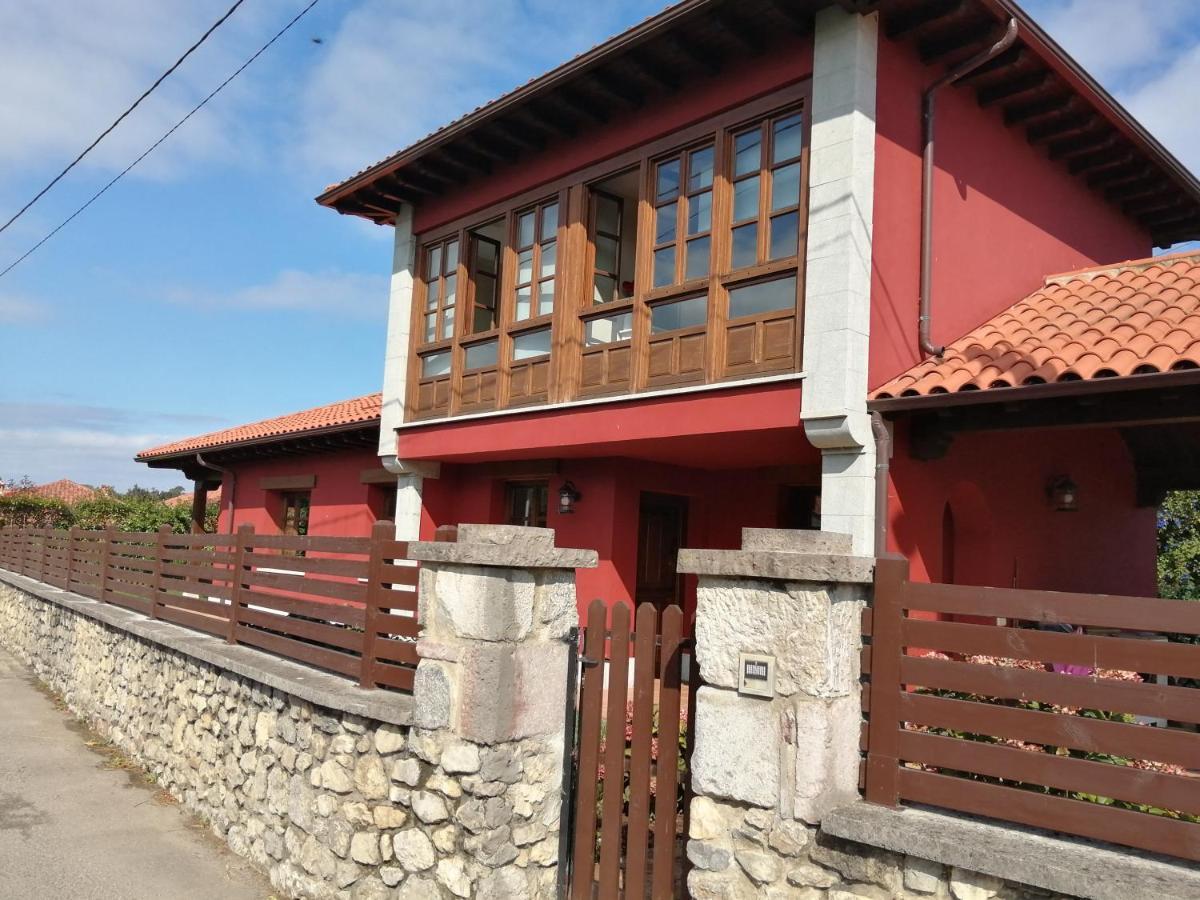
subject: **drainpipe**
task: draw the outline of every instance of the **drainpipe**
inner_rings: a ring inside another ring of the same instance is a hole
[[[227,507],[228,513],[227,518],[228,522],[227,533],[234,534],[234,497],[236,490],[236,475],[232,470],[207,462],[203,457],[201,453],[197,452],[195,458],[198,464],[207,469],[221,473],[223,477],[223,483],[226,476],[229,482],[229,492]]]
[[[872,433],[874,438],[876,458],[875,475],[875,514],[874,554],[877,559],[887,555],[887,537],[888,491],[891,449],[891,435],[881,413],[873,410],[870,414]]]
[[[935,102],[936,93],[943,87],[954,83],[1011,47],[1016,40],[1018,29],[1016,18],[1010,18],[1004,35],[995,44],[957,66],[933,82],[923,94],[922,103],[923,145],[919,327],[919,348],[925,356],[941,357],[945,348],[935,345],[932,340],[931,301],[933,213],[933,198]]]

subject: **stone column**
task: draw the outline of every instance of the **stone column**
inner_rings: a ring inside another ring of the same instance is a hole
[[[427,758],[436,758],[442,771],[464,773],[463,786],[471,796],[460,801],[454,813],[468,861],[467,875],[481,897],[554,897],[557,874],[565,730],[565,698],[569,632],[577,623],[574,569],[597,565],[596,552],[555,548],[553,530],[470,524],[459,526],[457,543],[422,542],[410,545],[410,557],[421,561],[419,663],[414,685],[413,748]]]
[[[826,872],[809,860],[813,833],[826,811],[858,798],[861,614],[870,590],[874,560],[851,556],[852,538],[846,534],[744,528],[741,551],[681,550],[678,571],[699,575],[695,652],[704,684],[697,697],[688,854],[695,866],[687,882],[693,897],[805,896],[802,889],[830,887]],[[766,654],[774,659],[774,694],[769,698],[739,692],[740,654]]]

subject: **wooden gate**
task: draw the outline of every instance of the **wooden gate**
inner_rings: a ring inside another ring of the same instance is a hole
[[[697,676],[690,639],[683,638],[683,615],[679,606],[668,606],[660,613],[653,603],[640,605],[632,632],[629,606],[619,602],[610,610],[597,599],[589,606],[578,663],[581,673],[577,707],[569,710],[568,737],[575,736],[573,816],[569,847],[562,857],[571,861],[560,873],[560,894],[574,898],[669,898],[681,895],[686,869],[682,846],[686,836],[686,811],[690,798],[688,764],[691,749]]]

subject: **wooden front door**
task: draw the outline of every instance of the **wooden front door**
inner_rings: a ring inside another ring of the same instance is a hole
[[[638,544],[638,563],[635,601],[639,604],[649,602],[661,609],[670,604],[682,604],[682,577],[676,572],[677,556],[686,535],[688,502],[686,497],[642,492],[640,502]]]

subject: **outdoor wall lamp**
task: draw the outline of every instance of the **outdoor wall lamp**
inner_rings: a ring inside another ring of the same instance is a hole
[[[1047,486],[1047,495],[1056,512],[1078,512],[1078,489],[1076,483],[1068,476],[1062,475],[1052,478]]]
[[[559,491],[559,514],[573,514],[575,503],[581,499],[582,495],[576,488],[570,480],[567,480]]]

